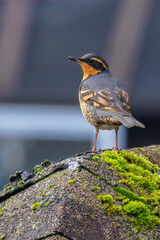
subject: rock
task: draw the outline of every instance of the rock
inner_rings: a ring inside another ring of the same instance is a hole
[[[31,173],[26,172],[28,171],[23,171],[21,174],[21,178],[23,181],[27,181],[28,179],[32,177]]]
[[[54,164],[46,160],[40,165],[35,167],[32,175],[28,173],[22,176],[23,172],[18,175],[18,181],[11,178],[13,181],[6,185],[0,195],[0,239],[19,240],[35,240],[45,239],[49,240],[58,239],[63,240],[67,239],[82,240],[101,240],[160,239],[160,193],[159,189],[160,177],[159,173],[160,161],[160,146],[155,145],[146,147],[131,149],[124,151],[109,151],[105,153],[104,151],[82,153]]]

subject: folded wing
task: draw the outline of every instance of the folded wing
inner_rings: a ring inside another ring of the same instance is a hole
[[[107,89],[96,91],[89,89],[81,90],[80,93],[80,98],[84,100],[87,103],[97,108],[102,110],[105,116],[105,111],[107,111],[107,116],[109,111],[111,113],[110,115],[115,118],[125,126],[128,127],[138,126],[139,127],[144,127],[144,125],[142,124],[133,117],[130,111],[130,107],[129,98],[128,94],[123,89],[115,88],[112,92],[109,88],[105,88]]]

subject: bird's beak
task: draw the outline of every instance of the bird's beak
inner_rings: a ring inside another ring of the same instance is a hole
[[[70,56],[67,57],[67,58],[78,63],[79,63],[80,59]]]

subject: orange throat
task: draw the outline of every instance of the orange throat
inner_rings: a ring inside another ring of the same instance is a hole
[[[79,62],[80,66],[81,65],[83,72],[83,79],[81,80],[84,80],[88,78],[90,76],[95,75],[101,72],[101,70],[97,70],[90,66],[86,63],[82,62]]]

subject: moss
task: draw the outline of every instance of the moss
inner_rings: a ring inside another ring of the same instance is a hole
[[[152,215],[150,210],[144,203],[137,201],[130,201],[129,203],[124,206],[124,211],[128,214],[129,214],[133,215],[137,217],[137,219],[133,218],[132,221],[139,225],[142,224],[146,225],[147,228],[154,228],[155,226],[160,224],[160,220],[157,216],[153,215]]]
[[[42,165],[36,165],[33,169],[34,175],[36,175],[40,169],[41,171],[42,169]]]
[[[115,192],[116,191],[127,198],[127,199],[132,200],[136,200],[144,202],[143,198],[141,198],[136,194],[135,194],[132,192],[124,188],[114,187]]]
[[[93,164],[97,166],[99,164],[97,162],[93,162],[95,163]]]
[[[94,156],[93,155],[92,160],[95,160],[94,165],[97,166],[98,164],[97,160],[99,160],[99,156]]]
[[[50,204],[49,200],[46,204],[45,202],[45,207],[46,207]]]
[[[152,191],[153,191],[159,188],[160,180],[160,176],[158,173],[159,169],[157,165],[155,164],[150,163],[147,157],[143,157],[139,155],[139,156],[133,153],[129,153],[124,151],[120,151],[119,153],[114,151],[108,151],[101,154],[102,157],[102,161],[112,166],[123,178],[120,183],[123,183],[134,189],[136,187],[135,186],[143,188],[141,189],[146,189]]]
[[[102,180],[102,177],[98,176],[97,178],[98,180]]]
[[[160,148],[158,148],[158,151],[160,151]]]
[[[61,173],[64,175],[67,175],[67,173],[65,172]]]
[[[92,160],[98,160],[99,158],[99,156],[94,156],[93,155]]]
[[[37,210],[43,205],[39,202],[36,203],[31,206],[31,210]]]
[[[122,202],[123,205],[129,202],[130,200],[127,198],[128,199],[124,199]]]
[[[20,181],[16,184],[20,187],[22,187],[24,183],[24,181],[22,180]]]
[[[150,211],[147,206],[143,203],[138,201],[130,201],[129,203],[124,206],[124,210],[127,214],[131,214],[137,216],[138,220],[138,223],[141,224],[150,224],[152,221],[152,217],[150,213]]]
[[[121,176],[120,184],[123,184],[123,187],[112,186],[117,193],[116,200],[122,201],[122,205],[124,206],[124,210],[127,215],[134,216],[125,220],[131,222],[137,225],[145,225],[147,229],[149,226],[150,228],[160,224],[159,211],[160,213],[160,188],[159,190],[160,182],[159,167],[155,164],[151,163],[148,158],[141,155],[142,154],[138,155],[133,152],[127,152],[123,150],[119,151],[106,151],[100,154],[100,160],[109,165],[111,169],[116,171]],[[99,200],[104,203],[103,198],[99,196]],[[109,206],[106,202],[106,207],[111,207],[111,203]],[[137,150],[142,151],[142,148]]]
[[[110,167],[109,166],[109,170],[114,170],[114,168]]]
[[[46,160],[39,165],[37,165],[33,168],[33,172],[35,176],[36,175],[43,172],[45,167],[46,168],[52,163],[50,161],[46,159]]]
[[[10,199],[11,201],[13,198],[13,196],[11,196]]]
[[[7,186],[7,190],[10,190],[12,187],[11,186]]]
[[[125,200],[126,198],[127,197],[120,195],[122,194],[118,194],[118,196],[115,196],[115,199],[121,201]]]
[[[136,226],[135,229],[136,234],[138,232],[140,232],[141,228],[140,226]]]
[[[131,233],[133,232],[128,231],[130,232],[128,232],[130,236],[134,235]]]
[[[16,178],[20,178],[21,176],[22,171],[16,171],[15,174],[11,175],[9,178],[9,179],[11,182],[15,180]]]
[[[94,186],[93,185],[93,190],[97,192],[101,191],[100,190],[100,187]]]
[[[53,184],[51,184],[48,186],[49,188],[53,187]]]
[[[0,212],[0,218],[3,214],[3,212]]]
[[[94,217],[95,216],[91,215],[86,216],[89,218],[87,219],[94,219]]]
[[[144,151],[143,148],[137,147],[139,148],[135,148],[140,151]]]
[[[67,182],[69,183],[73,183],[77,181],[76,179],[71,179]]]
[[[120,206],[118,206],[114,204],[113,205],[114,201],[111,195],[107,194],[108,195],[98,195],[97,199],[104,204],[102,205],[101,209],[103,210],[104,214],[109,215],[114,214],[118,215],[122,215],[123,214],[122,207]]]
[[[150,156],[150,153],[149,152],[145,152],[145,155]]]
[[[46,165],[50,164],[51,162],[47,159],[45,159],[43,164]]]
[[[103,203],[107,203],[110,204],[114,203],[113,199],[111,195],[107,194],[108,195],[98,195],[97,199]]]
[[[120,227],[120,224],[115,224],[115,227],[118,228]]]
[[[104,205],[104,206],[106,210],[103,212],[107,215],[115,214],[118,215],[123,215],[122,207],[120,206],[114,205],[116,204],[112,204],[108,206],[106,205]]]
[[[4,234],[0,234],[0,240],[7,238],[6,237],[6,235]]]
[[[110,165],[116,170],[122,172],[125,170],[129,170],[133,172],[135,169],[135,171],[138,170],[138,174],[140,172],[141,174],[142,170],[147,170],[151,172],[157,173],[159,169],[157,165],[153,164],[149,161],[147,157],[144,157],[140,155],[138,155],[133,152],[127,152],[123,150],[122,150],[118,152],[116,151],[106,151],[101,154],[101,159],[106,163]]]

